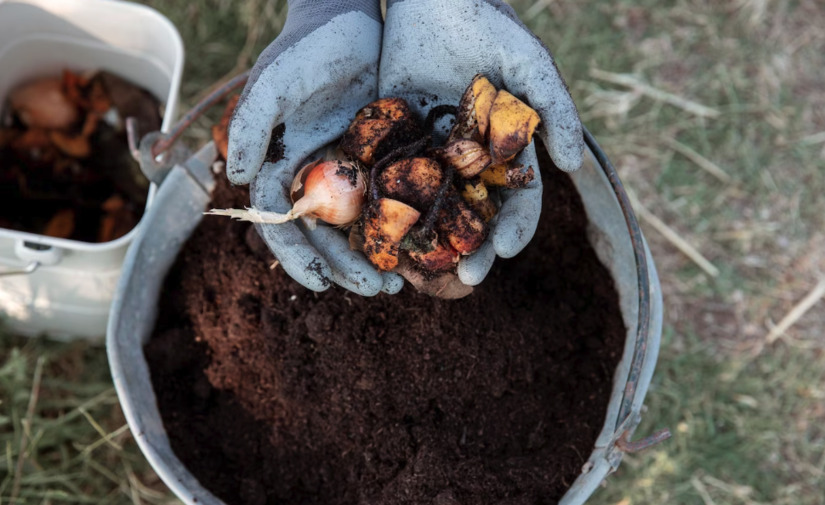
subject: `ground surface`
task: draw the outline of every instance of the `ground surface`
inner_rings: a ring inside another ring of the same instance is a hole
[[[672,0],[666,1],[528,0],[512,2],[523,19],[552,48],[582,115],[645,210],[643,227],[660,271],[667,309],[662,352],[640,434],[668,425],[674,432],[674,439],[646,453],[627,458],[621,468],[591,500],[599,504],[825,504],[825,340],[822,336],[825,302],[820,301],[772,344],[766,337],[773,327],[816,286],[825,273],[825,96],[825,10],[818,0]],[[103,349],[79,344],[64,345],[22,340],[6,335],[0,342],[0,501],[27,503],[168,503],[174,501],[143,461],[126,428],[109,380]],[[207,0],[173,2],[148,1],[178,24],[187,47],[184,110],[214,80],[249,65],[281,26],[286,2]],[[663,223],[712,263],[703,270],[661,231]],[[193,142],[206,138],[208,121],[191,131]]]

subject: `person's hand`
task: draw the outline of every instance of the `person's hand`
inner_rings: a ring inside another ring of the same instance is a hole
[[[358,109],[377,98],[378,61],[381,47],[382,25],[378,0],[290,0],[286,24],[280,35],[259,57],[230,122],[226,175],[233,184],[250,184],[250,198],[253,208],[284,213],[291,208],[289,190],[296,171],[324,147],[341,136]],[[347,239],[339,230],[324,225],[308,231],[301,223],[291,222],[277,225],[256,224],[258,231],[287,273],[307,288],[317,291],[326,290],[333,282],[360,295],[371,296],[381,291],[398,292],[404,281],[395,274],[378,272],[361,253],[350,250]],[[266,160],[273,128],[281,124],[285,127],[282,138],[273,140],[282,147],[283,153],[278,159]]]
[[[539,135],[556,166],[567,171],[577,170],[582,163],[583,151],[582,129],[576,108],[548,50],[519,20],[511,7],[498,0],[388,0],[388,4],[379,74],[379,96],[398,96],[407,100],[411,107],[424,117],[431,107],[443,104],[457,105],[465,89],[475,75],[481,73],[499,88],[503,87],[526,102],[537,111],[541,119]],[[490,236],[482,247],[459,262],[458,273],[460,280],[467,285],[478,285],[486,276],[496,256],[509,258],[521,251],[534,235],[540,214],[542,188],[534,144],[530,144],[514,163],[534,167],[535,179],[524,189],[502,191],[502,206],[492,225]]]

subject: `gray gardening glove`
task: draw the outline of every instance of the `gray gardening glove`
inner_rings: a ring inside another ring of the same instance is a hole
[[[286,24],[280,35],[260,56],[238,104],[229,127],[227,176],[234,185],[251,183],[250,198],[252,206],[258,209],[283,213],[291,208],[289,189],[295,173],[318,151],[341,136],[359,109],[377,98],[377,74],[382,32],[381,14],[378,0],[290,0]],[[290,276],[309,289],[322,292],[333,282],[360,295],[371,296],[381,291],[398,292],[404,283],[397,274],[380,274],[362,254],[350,250],[347,239],[339,230],[324,225],[310,231],[300,223],[256,225],[259,233]],[[282,158],[273,163],[265,161],[273,126],[285,124]]]
[[[539,135],[556,165],[567,172],[579,169],[583,156],[582,128],[576,108],[548,50],[519,20],[511,7],[498,0],[388,0],[379,78],[380,96],[401,96],[422,116],[433,106],[444,104],[457,105],[466,87],[477,73],[483,74],[497,87],[502,87],[525,101],[539,113],[542,123]],[[502,206],[487,241],[478,251],[460,261],[458,270],[459,280],[468,285],[478,285],[486,276],[496,256],[509,258],[521,251],[534,235],[540,214],[542,189],[535,148],[532,143],[514,162],[534,167],[536,179],[523,189],[502,191]]]

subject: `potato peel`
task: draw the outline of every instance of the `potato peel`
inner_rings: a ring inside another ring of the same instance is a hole
[[[400,98],[384,98],[371,103],[360,110],[341,139],[340,148],[348,155],[366,165],[370,166],[392,149],[396,143],[404,143],[418,133],[412,118],[412,114],[406,102]]]
[[[449,245],[462,255],[469,255],[480,247],[489,233],[489,228],[484,220],[479,216],[456,194],[451,194],[448,198],[445,206],[441,210],[438,220],[437,229],[438,234],[446,240]]]
[[[386,196],[400,201],[420,211],[424,211],[433,204],[443,180],[443,174],[441,168],[437,162],[428,158],[418,157],[403,159],[390,165],[380,175],[378,181],[379,187]]]
[[[533,180],[535,176],[532,166],[524,169],[523,165],[517,165],[511,166],[506,163],[491,165],[491,166],[480,174],[480,178],[486,186],[503,187],[510,189],[514,189],[523,188]]]
[[[420,217],[420,213],[412,207],[399,201],[388,198],[381,198],[369,204],[364,217],[364,252],[372,263],[381,271],[390,271],[398,265],[399,246],[402,239]]]
[[[437,242],[435,247],[432,251],[424,252],[410,251],[408,256],[422,268],[427,271],[434,272],[439,272],[451,269],[459,262],[460,254],[450,246]]]
[[[491,110],[497,97],[497,92],[495,87],[483,76],[476,76],[471,84],[475,98],[476,96],[474,107],[478,131],[481,138],[487,138],[488,130],[490,123],[490,118]]]
[[[465,139],[471,139],[481,142],[485,140],[489,123],[489,113],[497,92],[494,86],[482,74],[477,74],[465,91],[460,101],[455,125],[450,135],[450,140]]]

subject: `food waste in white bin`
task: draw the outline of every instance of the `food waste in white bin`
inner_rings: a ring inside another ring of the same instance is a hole
[[[68,129],[31,128],[9,104],[13,90],[53,79],[47,90],[54,99],[55,78],[64,94],[72,89],[67,81],[76,80],[74,91],[81,91],[81,97],[72,97],[90,102],[93,82],[107,82],[110,89],[127,82],[132,88],[145,90],[163,112],[162,121],[144,124],[143,128],[167,131],[175,121],[184,58],[183,45],[176,29],[167,19],[153,9],[126,2],[104,0],[0,0],[0,131],[5,131],[5,143],[49,140],[49,148],[61,154],[84,155],[83,132],[94,149],[96,137],[109,128],[114,132],[134,110],[100,111],[100,117],[89,119],[90,103],[87,109],[77,104],[78,119]],[[127,175],[132,181],[128,196],[114,191],[103,198],[97,213],[90,217],[88,209],[42,208],[43,216],[0,216],[0,321],[7,328],[23,335],[44,335],[60,339],[103,338],[110,308],[126,251],[140,227],[143,210],[152,203],[155,187],[144,180],[141,187],[123,135],[123,150],[107,154],[108,169]],[[9,149],[3,149],[3,133],[0,133],[0,173],[9,174]],[[78,164],[64,162],[50,167],[63,175],[78,171]],[[121,91],[107,90],[111,102],[123,99]],[[84,163],[97,155],[92,148]],[[11,185],[3,184],[3,192],[11,191]],[[10,134],[7,129],[26,127]],[[131,216],[123,214],[131,204]],[[119,221],[112,214],[122,213]]]

